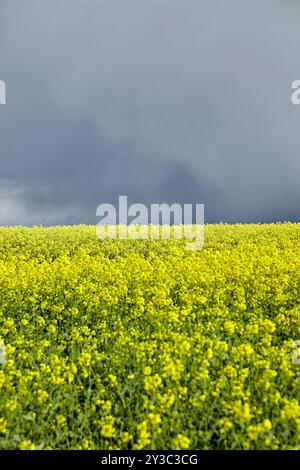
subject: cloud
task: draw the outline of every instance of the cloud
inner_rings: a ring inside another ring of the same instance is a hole
[[[298,155],[298,137],[300,122],[300,108],[291,104],[291,82],[300,77],[300,58],[298,52],[298,3],[272,0],[245,2],[238,0],[168,0],[160,1],[127,0],[49,0],[2,1],[0,8],[0,52],[1,78],[7,83],[7,104],[0,107],[0,223],[95,223],[97,204],[116,201],[119,194],[127,194],[132,202],[191,202],[206,203],[206,221],[243,221],[298,220],[300,165]]]

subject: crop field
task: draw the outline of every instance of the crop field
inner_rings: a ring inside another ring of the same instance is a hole
[[[184,240],[99,240],[93,226],[37,228],[0,228],[0,449],[300,449],[300,224],[287,223],[266,225],[206,225],[204,249],[197,251],[186,250]]]

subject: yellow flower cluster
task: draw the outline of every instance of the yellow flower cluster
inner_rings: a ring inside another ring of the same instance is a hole
[[[206,227],[204,248],[199,251],[186,250],[185,240],[98,240],[94,226],[41,228],[0,228],[0,449],[300,449],[300,362],[296,346],[300,340],[300,225],[287,223],[270,225],[218,225]]]

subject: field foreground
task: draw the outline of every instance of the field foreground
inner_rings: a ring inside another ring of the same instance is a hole
[[[0,449],[300,449],[300,224],[206,226],[204,250],[186,251],[184,241],[166,240],[98,240],[94,227],[83,226],[52,228],[0,228],[0,343],[4,342],[0,356]]]

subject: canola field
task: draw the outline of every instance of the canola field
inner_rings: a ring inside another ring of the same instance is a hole
[[[187,251],[183,240],[99,240],[93,226],[38,228],[0,228],[0,449],[205,449],[300,449],[300,224],[285,223],[266,225],[223,225],[205,226],[205,247],[199,251]]]

